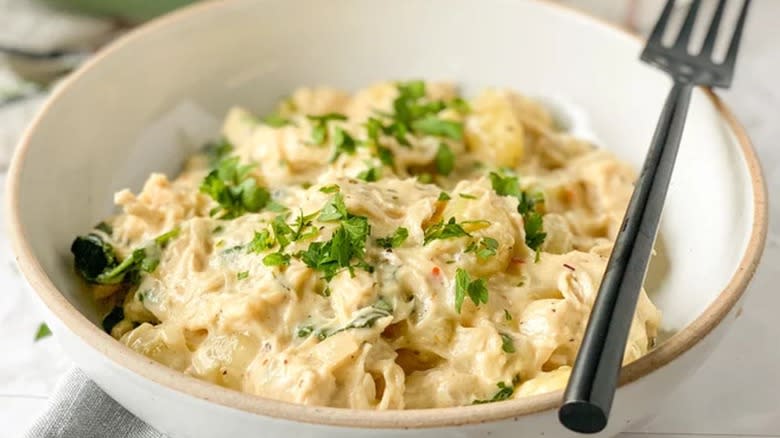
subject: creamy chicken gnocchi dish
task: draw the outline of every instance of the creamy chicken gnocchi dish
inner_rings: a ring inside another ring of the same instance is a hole
[[[560,128],[543,105],[510,90],[489,89],[466,101],[450,83],[383,82],[351,94],[328,88],[300,88],[281,103],[273,114],[261,118],[242,108],[231,109],[224,123],[221,138],[187,161],[177,178],[152,173],[139,193],[123,190],[113,197],[120,212],[74,240],[71,248],[77,270],[106,314],[102,327],[131,349],[184,373],[238,391],[300,404],[365,409],[399,409],[449,407],[500,401],[556,390],[566,385],[635,177],[632,167]],[[623,360],[628,363],[647,353],[654,344],[661,314],[642,291]]]

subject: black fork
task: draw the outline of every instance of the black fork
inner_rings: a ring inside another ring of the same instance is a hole
[[[692,54],[688,47],[702,0],[693,1],[675,42],[669,47],[661,42],[676,1],[668,0],[648,40],[640,59],[669,73],[674,81],[662,111],[658,124],[611,255],[564,395],[564,401],[559,411],[560,422],[571,430],[584,433],[597,433],[606,427],[619,376],[629,330],[646,272],[679,146],[693,87],[697,85],[726,88],[730,85],[750,0],[744,0],[724,62],[713,61],[713,50],[727,0],[719,0],[703,44],[698,53]]]

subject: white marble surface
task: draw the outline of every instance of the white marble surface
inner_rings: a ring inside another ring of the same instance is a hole
[[[723,343],[696,375],[679,388],[652,422],[627,434],[622,438],[687,438],[707,436],[719,437],[780,437],[780,351],[778,344],[780,325],[776,323],[780,297],[775,288],[780,268],[780,225],[775,219],[780,214],[776,194],[780,192],[780,146],[774,144],[780,133],[776,120],[780,112],[780,88],[776,80],[780,75],[780,51],[777,38],[777,23],[780,16],[780,0],[755,0],[748,32],[745,36],[740,67],[732,90],[721,94],[745,125],[761,157],[770,194],[771,217],[769,239],[763,260],[744,305],[744,311]],[[0,438],[20,437],[44,406],[57,380],[70,365],[56,342],[55,336],[33,343],[33,336],[42,318],[39,304],[20,277],[14,265],[3,226],[0,239],[0,361]],[[0,189],[5,189],[5,174],[0,174]]]

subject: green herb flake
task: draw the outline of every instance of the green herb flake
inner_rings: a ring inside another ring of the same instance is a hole
[[[506,353],[515,353],[516,351],[514,344],[513,339],[510,335],[503,333],[501,334],[500,334],[502,341],[502,350]]]
[[[392,150],[386,147],[382,146],[376,146],[376,154],[382,164],[390,167],[394,166],[394,156]]]
[[[95,227],[95,229],[101,231],[110,237],[113,233],[113,227],[109,224],[105,222],[99,222]]]
[[[293,241],[294,236],[295,232],[286,222],[284,216],[279,215],[275,217],[271,223],[271,227],[276,241],[280,246],[283,249]]]
[[[345,153],[349,155],[355,154],[358,142],[348,133],[343,128],[338,127],[334,129],[333,140],[335,146],[334,153],[330,160],[332,162],[336,161],[340,155]]]
[[[401,246],[407,239],[409,234],[407,229],[403,227],[398,227],[395,231],[391,236],[386,237],[377,239],[376,242],[379,246],[387,249],[392,248],[397,248]]]
[[[272,113],[265,117],[262,121],[266,125],[277,128],[289,125],[292,125],[292,120],[285,118],[280,115],[276,113]]]
[[[370,232],[370,226],[366,217],[349,215],[348,219],[343,219],[340,225],[333,233],[329,241],[321,242],[312,242],[306,250],[296,254],[308,267],[322,273],[325,280],[329,281],[344,268],[352,272],[357,267],[372,273],[373,268],[364,261],[366,240]]]
[[[46,323],[40,323],[34,337],[34,341],[36,342],[52,335],[52,333]]]
[[[473,195],[466,193],[460,193],[458,196],[461,198],[469,200],[474,200],[479,199],[474,195]]]
[[[511,321],[513,318],[510,312],[506,309],[504,309],[504,317],[506,321]]]
[[[450,174],[454,170],[455,164],[455,156],[450,147],[446,143],[442,142],[439,146],[436,153],[434,160],[435,166],[438,173],[446,176]]]
[[[381,168],[377,167],[371,167],[359,173],[356,177],[358,179],[367,182],[374,182],[378,181],[381,177],[382,172]]]
[[[237,272],[237,279],[239,280],[243,280],[249,277],[249,272],[247,271]]]
[[[487,285],[484,279],[477,279],[472,281],[468,273],[463,268],[458,268],[456,271],[455,284],[455,306],[457,313],[461,313],[462,305],[467,295],[477,307],[481,303],[488,303],[488,292]]]
[[[266,251],[270,249],[275,245],[274,238],[268,230],[263,230],[259,232],[255,232],[252,240],[247,246],[248,251],[254,253],[260,253]]]
[[[363,308],[357,311],[357,316],[349,323],[343,327],[329,332],[321,331],[317,337],[321,340],[347,330],[354,329],[370,328],[374,326],[377,321],[384,318],[393,316],[393,310],[392,305],[383,299],[379,299],[376,303],[371,306]]]
[[[296,336],[299,338],[303,338],[307,337],[313,333],[314,331],[314,327],[310,325],[305,325],[307,326],[300,326],[296,331]]]
[[[276,213],[284,213],[288,211],[289,209],[283,205],[276,201],[272,200],[270,201],[269,201],[265,208],[267,210]]]
[[[496,239],[489,237],[484,237],[478,240],[472,241],[466,249],[465,252],[474,252],[479,260],[484,261],[491,257],[496,255],[499,245],[498,241]]]
[[[329,200],[321,210],[318,220],[325,222],[329,222],[336,221],[347,218],[348,215],[345,203],[341,193],[336,193],[336,195]]]
[[[495,402],[507,400],[512,396],[514,392],[514,388],[511,386],[507,386],[504,382],[500,382],[496,385],[499,389],[494,395],[491,399],[483,400],[475,400],[472,404],[482,404]]]
[[[340,191],[340,187],[336,184],[334,184],[330,185],[324,186],[319,189],[320,192],[328,194],[335,193]]]
[[[316,145],[322,145],[327,141],[328,133],[327,124],[332,121],[343,121],[348,119],[345,115],[336,113],[330,113],[323,115],[307,115],[308,119],[313,122],[312,131],[312,142]]]
[[[414,121],[412,125],[414,132],[421,134],[447,138],[458,141],[462,140],[463,136],[463,126],[460,122],[442,119],[432,115],[429,115],[424,118]]]
[[[503,176],[495,172],[491,172],[489,175],[493,189],[499,196],[510,196],[514,197],[519,196],[521,192],[518,179],[513,176]]]
[[[441,192],[439,195],[437,200],[440,201],[447,201],[451,200],[451,196],[445,192]]]
[[[469,104],[466,100],[461,97],[456,97],[447,104],[448,107],[453,109],[460,114],[465,115],[471,112],[471,109]]]
[[[249,175],[252,165],[240,165],[238,157],[224,158],[218,163],[216,168],[209,173],[200,185],[200,192],[209,195],[219,206],[210,212],[212,216],[219,216],[225,219],[232,219],[249,212],[259,212],[270,200],[270,194],[264,187],[258,186],[254,178]]]
[[[489,175],[494,191],[501,196],[510,196],[518,198],[518,211],[524,219],[525,241],[526,245],[536,252],[536,259],[538,260],[543,242],[546,238],[546,234],[543,229],[543,217],[537,210],[537,206],[545,201],[541,193],[533,194],[521,190],[517,178],[513,176],[503,176],[492,171]]]
[[[223,138],[213,142],[206,143],[203,149],[203,152],[208,159],[209,163],[212,167],[228,156],[234,149],[232,144],[227,139]]]
[[[543,196],[540,194],[532,195],[525,191],[520,194],[519,201],[518,210],[523,218],[524,222],[525,238],[525,242],[527,246],[536,252],[537,262],[541,251],[541,247],[545,240],[547,235],[543,228],[543,217],[536,209],[537,205],[543,202]]]
[[[451,217],[446,223],[442,221],[432,224],[424,230],[424,246],[434,240],[464,237],[470,237],[471,235],[463,229],[461,224],[456,223],[455,218]]]
[[[263,259],[263,264],[266,266],[288,266],[291,258],[290,254],[286,254],[279,252],[275,252],[277,253],[273,253],[266,255]]]
[[[422,173],[417,176],[418,181],[423,184],[429,184],[433,182],[433,177],[430,173],[424,172],[426,173]]]

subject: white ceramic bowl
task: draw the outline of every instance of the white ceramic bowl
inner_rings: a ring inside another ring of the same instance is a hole
[[[216,122],[233,103],[262,112],[295,86],[325,84],[355,89],[378,79],[415,77],[459,80],[467,93],[479,86],[504,86],[543,96],[564,96],[584,109],[603,144],[639,168],[670,81],[637,61],[639,40],[587,17],[549,4],[516,0],[394,0],[232,0],[195,6],[138,29],[109,47],[61,85],[22,139],[10,172],[8,190],[11,235],[21,270],[50,310],[52,329],[71,357],[98,384],[133,413],[173,437],[248,437],[252,436],[353,437],[369,434],[376,437],[491,436],[497,437],[566,436],[555,415],[561,392],[506,402],[458,408],[380,412],[298,406],[239,393],[191,378],[159,365],[119,344],[98,328],[96,310],[74,278],[69,248],[71,239],[111,212],[112,192],[127,186],[137,190],[147,174],[160,169],[174,174],[184,155],[205,136],[216,134]],[[602,436],[612,435],[653,414],[661,400],[698,367],[739,312],[736,307],[761,255],[766,231],[766,197],[756,156],[740,126],[713,93],[702,89],[695,91],[662,226],[661,262],[651,268],[651,293],[664,315],[664,328],[672,335],[648,355],[624,368],[609,427]]]

